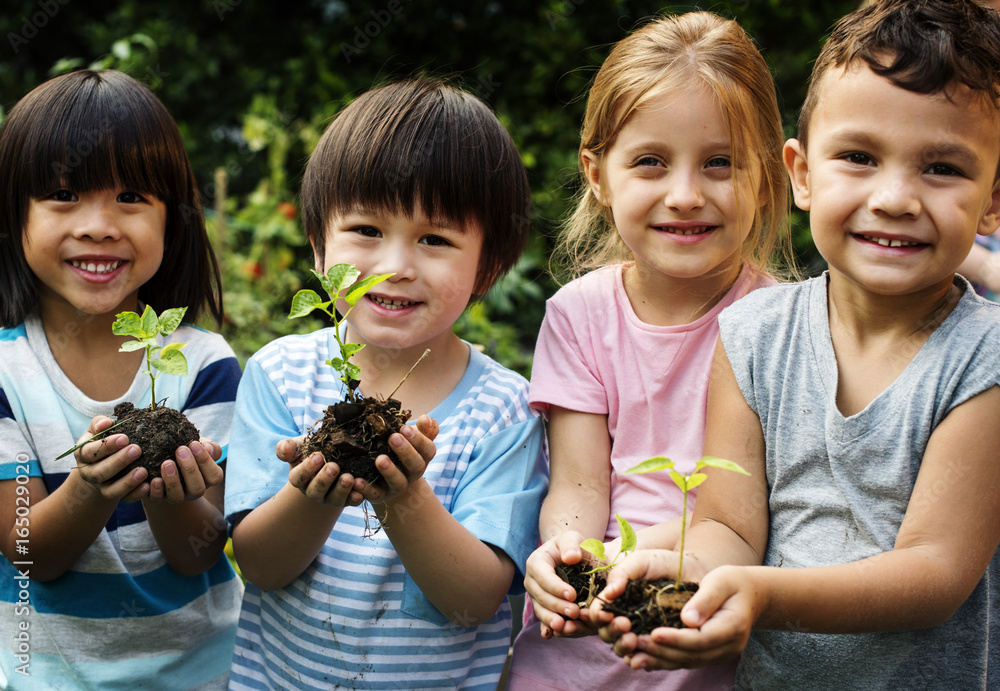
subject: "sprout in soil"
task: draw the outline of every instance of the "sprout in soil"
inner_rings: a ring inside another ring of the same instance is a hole
[[[705,466],[728,470],[750,476],[746,470],[734,462],[728,460],[710,456],[705,456],[700,459],[691,473],[684,475],[674,470],[675,463],[666,457],[658,456],[649,459],[625,471],[626,474],[642,474],[667,469],[672,480],[683,491],[683,509],[681,515],[681,533],[679,547],[679,562],[675,585],[679,586],[682,581],[682,573],[687,514],[688,492],[701,484],[707,479],[707,475],[700,472]]]
[[[306,316],[316,310],[324,311],[332,319],[334,327],[334,335],[340,349],[340,356],[326,361],[338,374],[340,379],[345,385],[348,392],[347,399],[352,402],[357,402],[362,398],[356,391],[360,382],[360,370],[358,366],[349,362],[349,358],[362,349],[364,345],[343,342],[340,333],[340,326],[360,299],[375,285],[391,277],[393,274],[370,276],[358,282],[360,271],[352,264],[338,264],[331,267],[325,275],[313,270],[312,272],[320,281],[331,300],[325,301],[314,291],[306,289],[299,292],[293,297],[289,318],[298,318]],[[343,300],[348,306],[342,317],[338,317],[336,306],[338,300]]]
[[[186,358],[181,350],[187,343],[171,343],[161,347],[157,345],[157,335],[168,336],[174,332],[181,323],[187,307],[166,309],[158,316],[150,306],[146,305],[141,316],[133,311],[118,313],[111,329],[115,335],[131,337],[136,340],[127,341],[119,348],[119,352],[131,352],[141,349],[145,349],[146,374],[151,378],[151,399],[150,410],[155,410],[158,406],[155,392],[155,381],[160,375],[153,370],[172,375],[188,376],[188,366]],[[106,437],[111,430],[124,423],[124,419],[75,446],[62,454],[56,460],[60,459],[74,452],[89,442]]]
[[[601,541],[593,538],[582,541],[580,547],[594,556],[600,562],[597,566],[584,573],[589,574],[610,569],[619,557],[626,555],[635,549],[637,541],[636,533],[627,520],[620,515],[616,513],[616,518],[619,526],[621,538],[621,546],[619,552],[610,562],[606,562],[605,547]]]

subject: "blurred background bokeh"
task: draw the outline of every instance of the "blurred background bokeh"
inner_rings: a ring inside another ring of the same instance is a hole
[[[558,286],[558,269],[549,265],[550,246],[559,222],[569,209],[576,183],[576,152],[587,87],[613,43],[654,15],[702,9],[738,20],[756,40],[775,74],[787,135],[792,135],[813,60],[835,19],[858,6],[856,0],[819,3],[760,0],[665,5],[637,0],[504,0],[476,1],[378,0],[364,3],[341,0],[175,0],[108,2],[97,0],[3,0],[0,28],[0,118],[28,91],[53,75],[85,67],[119,69],[146,83],[168,107],[181,128],[200,187],[209,225],[223,264],[227,322],[223,330],[242,362],[266,342],[286,333],[316,329],[319,321],[286,319],[291,297],[300,287],[313,287],[311,254],[300,229],[297,193],[306,158],[331,117],[354,96],[379,82],[421,73],[448,76],[489,104],[509,129],[521,151],[532,184],[532,240],[522,262],[485,299],[469,308],[455,329],[504,364],[527,375],[545,300]],[[802,214],[795,213],[791,229],[800,265],[808,275],[822,270]]]

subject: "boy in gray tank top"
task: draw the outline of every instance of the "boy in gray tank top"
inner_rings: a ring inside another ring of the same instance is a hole
[[[826,275],[806,282],[756,291],[723,312],[709,396],[705,452],[743,464],[752,477],[714,471],[699,492],[683,575],[702,586],[681,614],[689,629],[659,629],[641,638],[629,632],[628,620],[594,612],[606,624],[601,633],[634,668],[669,669],[719,663],[742,653],[737,686],[750,689],[1000,689],[1000,620],[988,603],[1000,600],[1000,386],[1000,305],[980,299],[955,271],[979,234],[991,234],[1000,224],[1000,15],[969,0],[886,0],[847,16],[838,24],[815,65],[797,137],[784,150],[797,206],[809,212],[814,241],[830,267]],[[628,578],[673,577],[679,555],[662,550],[635,553],[614,569],[603,599],[619,596]]]

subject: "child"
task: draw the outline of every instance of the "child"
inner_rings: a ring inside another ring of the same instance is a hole
[[[699,666],[730,658],[744,647],[737,685],[760,689],[869,688],[991,689],[1000,687],[1000,629],[995,612],[1000,589],[999,463],[1000,427],[1000,306],[976,296],[966,281],[954,273],[978,234],[992,233],[1000,222],[1000,17],[968,0],[885,0],[842,19],[816,62],[797,137],[786,144],[785,156],[797,205],[810,211],[812,232],[830,272],[803,284],[776,287],[750,296],[720,316],[721,339],[710,390],[706,450],[744,465],[751,478],[713,471],[699,498],[684,574],[702,586],[681,613],[690,630],[657,629],[650,637],[624,636],[616,646],[636,666]],[[627,578],[673,575],[677,554],[656,552],[629,557],[610,581],[604,597],[615,598]],[[626,628],[616,619],[604,634],[612,638]]]
[[[389,438],[407,467],[403,473],[380,455],[377,466],[388,484],[387,492],[338,472],[317,453],[290,468],[274,458],[294,459],[296,444],[284,440],[304,434],[345,391],[325,361],[340,356],[331,329],[278,339],[251,358],[238,394],[227,505],[237,559],[248,582],[239,627],[232,679],[233,688],[496,688],[510,644],[511,614],[506,595],[516,591],[525,560],[537,543],[536,519],[546,484],[543,424],[527,405],[527,383],[456,337],[451,328],[473,295],[481,295],[516,262],[526,239],[529,196],[525,171],[512,140],[488,108],[475,97],[443,84],[419,78],[376,88],[355,99],[330,125],[309,161],[301,190],[305,224],[319,271],[341,262],[357,265],[363,276],[393,273],[353,308],[343,329],[347,341],[366,345],[352,360],[361,368],[361,389],[368,395],[389,394],[426,348],[431,351],[393,396],[420,421]],[[370,537],[369,513],[382,528]],[[428,415],[443,422],[434,446],[435,425]],[[372,510],[357,505],[364,497]]]
[[[190,376],[159,376],[156,397],[184,412],[205,438],[177,449],[176,459],[161,463],[162,477],[146,482],[147,470],[139,468],[117,480],[113,477],[139,457],[139,448],[117,433],[57,460],[58,455],[112,424],[109,416],[117,402],[150,405],[150,378],[145,374],[144,351],[118,352],[125,339],[111,333],[118,312],[185,307],[192,323],[207,307],[218,320],[222,315],[218,270],[206,234],[195,183],[177,127],[164,106],[145,86],[120,72],[79,71],[53,79],[34,89],[13,108],[0,131],[0,183],[6,205],[0,220],[0,483],[0,599],[5,610],[0,620],[0,668],[8,688],[73,689],[169,686],[176,688],[225,688],[242,586],[225,557],[222,470],[214,461],[224,454],[240,370],[236,357],[221,337],[184,324],[159,344],[184,341]]]
[[[512,689],[649,688],[732,688],[734,667],[651,677],[629,670],[597,637],[544,639],[589,633],[588,618],[574,602],[576,593],[555,574],[555,566],[580,562],[584,538],[617,539],[619,513],[638,529],[679,516],[683,502],[666,475],[623,475],[625,470],[658,453],[691,467],[702,455],[705,399],[720,310],[753,289],[773,283],[767,263],[780,238],[787,206],[787,182],[779,155],[783,138],[773,79],[757,48],[736,23],[702,11],[652,22],[617,44],[593,81],[579,148],[585,191],[564,234],[574,269],[583,270],[607,264],[565,286],[550,300],[537,345],[531,381],[530,403],[548,414],[551,451],[551,487],[542,509],[540,529],[544,544],[529,558],[526,586],[534,611],[515,643],[510,676]],[[640,535],[640,544],[673,545],[678,529],[659,536]]]

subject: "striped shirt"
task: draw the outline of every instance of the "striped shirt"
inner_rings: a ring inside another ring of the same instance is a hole
[[[366,538],[365,505],[345,509],[316,559],[296,580],[283,589],[264,593],[248,582],[240,620],[231,681],[232,689],[338,688],[369,689],[496,688],[509,646],[511,611],[507,600],[490,620],[479,626],[461,626],[461,613],[441,614],[412,581],[383,531]],[[509,554],[521,574],[528,554],[537,546],[537,520],[547,481],[542,420],[527,404],[527,382],[472,348],[468,370],[453,392],[429,414],[440,423],[436,455],[423,475],[441,502],[471,534]],[[343,399],[343,387],[325,362],[339,352],[331,328],[306,335],[284,337],[264,348],[248,362],[237,398],[226,499],[229,518],[262,504],[286,484],[289,467],[274,456],[277,441],[306,433],[329,405]],[[522,575],[515,575],[511,593],[520,592]]]
[[[0,689],[203,689],[226,688],[242,586],[224,555],[214,567],[197,577],[181,577],[168,566],[150,531],[141,502],[120,503],[99,537],[60,579],[42,583],[19,577],[19,570],[31,575],[30,516],[22,564],[0,558]],[[111,415],[115,404],[128,400],[137,406],[150,405],[150,380],[141,367],[127,393],[115,401],[99,402],[86,397],[59,368],[39,320],[30,316],[21,326],[0,330],[0,480],[25,484],[27,477],[41,477],[49,493],[59,487],[75,464],[74,456],[53,460],[74,445],[96,415]],[[190,377],[162,375],[156,380],[156,396],[186,414],[202,435],[221,444],[226,456],[233,405],[240,374],[239,363],[222,337],[184,324],[159,343],[184,342]],[[207,540],[225,526],[205,526]]]

